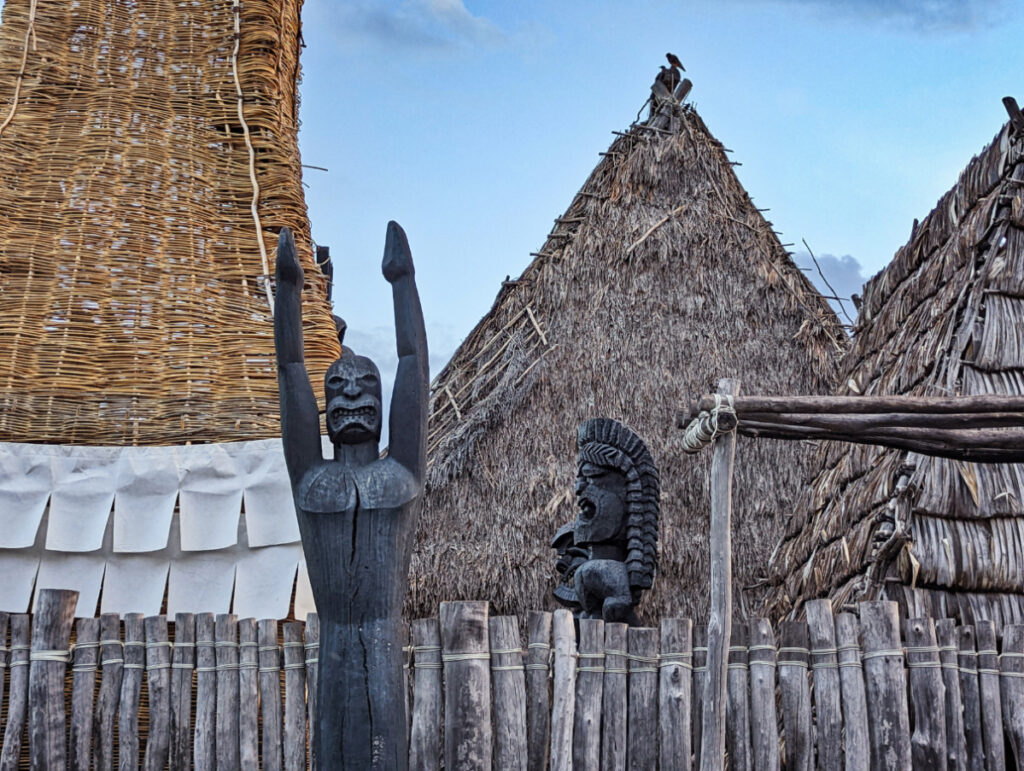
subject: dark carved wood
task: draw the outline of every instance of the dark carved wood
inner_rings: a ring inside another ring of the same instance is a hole
[[[392,285],[399,361],[390,412],[390,443],[387,458],[378,457],[382,414],[380,376],[373,362],[343,347],[342,356],[329,368],[325,380],[327,430],[335,447],[333,459],[322,457],[317,404],[304,363],[301,318],[303,275],[290,231],[282,229],[276,263],[275,337],[278,366],[283,442],[308,570],[320,621],[317,748],[319,767],[334,769],[405,769],[408,763],[400,612],[408,587],[408,568],[423,488],[428,391],[428,360],[426,338],[411,255],[404,231],[393,221],[388,226],[382,271]]]

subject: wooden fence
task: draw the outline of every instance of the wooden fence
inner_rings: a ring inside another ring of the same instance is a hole
[[[304,623],[179,613],[171,629],[164,616],[78,619],[72,636],[73,593],[41,592],[35,617],[0,614],[0,665],[3,669],[0,771],[31,765],[36,768],[306,769],[315,701],[318,631],[315,615]],[[734,769],[1000,769],[1024,766],[1024,625],[996,629],[990,621],[958,628],[952,620],[913,619],[900,623],[894,602],[861,603],[858,614],[833,615],[827,601],[808,602],[806,622],[785,622],[776,630],[764,619],[733,627],[727,674],[726,740],[728,765]],[[442,603],[439,617],[412,622],[410,654],[410,768],[415,769],[686,769],[700,765],[706,637],[686,619],[664,619],[656,630],[583,619],[577,633],[568,611],[530,613],[525,639],[516,617],[488,617],[487,603]]]

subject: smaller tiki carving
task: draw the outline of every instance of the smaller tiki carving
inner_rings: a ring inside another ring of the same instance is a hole
[[[580,618],[601,618],[609,622],[639,623],[634,611],[643,590],[651,588],[655,573],[660,493],[658,471],[644,442],[629,428],[612,419],[598,418],[586,421],[578,428],[578,466],[575,492],[579,513],[575,520],[562,526],[555,535],[551,545],[559,552],[556,567],[562,580],[554,592],[557,601],[573,609]]]

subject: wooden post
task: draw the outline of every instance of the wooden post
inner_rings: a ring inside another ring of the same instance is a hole
[[[547,768],[550,744],[550,702],[549,679],[549,656],[551,652],[551,638],[552,614],[548,612],[531,611],[528,616],[528,641],[526,671],[527,710],[528,766],[529,771],[543,771]]]
[[[103,613],[100,620],[100,635],[101,683],[95,712],[94,745],[95,770],[100,771],[112,771],[114,757],[114,729],[116,714],[121,692],[124,658],[120,617],[118,613]]]
[[[846,736],[844,771],[868,771],[870,766],[869,735],[866,698],[859,640],[859,625],[857,617],[850,613],[839,613],[835,619],[837,654],[841,688],[843,719]]]
[[[623,623],[607,623],[604,628],[605,634],[605,670],[602,699],[602,736],[601,767],[602,771],[622,771],[626,768],[627,746],[628,684],[627,634],[628,626]]]
[[[4,699],[6,679],[6,674],[9,663],[9,649],[7,637],[8,636],[9,616],[7,612],[0,611],[0,705],[4,704]],[[2,736],[0,736],[0,750],[2,750]]]
[[[259,748],[258,725],[259,702],[258,681],[258,640],[257,621],[253,618],[239,620],[239,755],[240,767],[244,769],[256,769],[259,765]]]
[[[1024,768],[1024,625],[1008,625],[1003,628],[1003,640],[1002,655],[1000,660],[1002,709],[1005,731],[1012,749],[1016,768]]]
[[[88,771],[91,767],[95,685],[99,650],[100,618],[82,618],[76,622],[76,639],[74,650],[70,737],[70,768],[74,771]],[[4,630],[0,630],[0,642],[4,637]]]
[[[216,762],[218,771],[225,771],[239,768],[239,708],[238,629],[237,617],[233,614],[217,614],[215,622],[216,695],[216,721],[215,740]]]
[[[284,755],[284,767],[286,771],[306,771],[306,690],[303,633],[302,624],[298,622],[286,622],[283,629],[283,652],[285,681],[284,737],[283,741]]]
[[[752,764],[751,736],[749,714],[747,628],[745,624],[733,624],[730,645],[728,655],[726,729],[727,747],[732,771],[750,771]]]
[[[813,767],[814,759],[810,691],[808,683],[808,628],[804,622],[783,622],[780,627],[780,644],[777,661],[786,745],[787,771],[809,771]]]
[[[910,734],[906,687],[903,669],[903,658],[899,630],[898,610],[896,602],[876,601],[859,603],[863,652],[862,656],[867,698],[872,769],[889,769],[895,771],[909,771],[912,766],[910,746]]]
[[[321,771],[321,764],[319,760],[319,748],[317,740],[318,724],[319,655],[320,643],[320,630],[319,617],[317,613],[308,613],[304,630],[307,691],[307,720],[309,737],[310,763],[311,771]]]
[[[976,621],[975,628],[978,650],[978,674],[981,703],[982,728],[985,751],[986,769],[1005,769],[1005,752],[1002,723],[998,654],[994,621]]]
[[[819,750],[817,768],[823,771],[839,771],[843,767],[842,754],[839,750],[842,746],[841,686],[838,665],[834,622],[831,601],[827,599],[808,601],[805,606],[809,631],[810,649],[810,662],[814,679],[814,702],[817,708],[816,735]]]
[[[661,653],[659,681],[659,747],[660,769],[690,768],[691,752],[692,624],[689,619],[668,618],[661,621]]]
[[[445,687],[445,767],[477,769],[487,771],[491,768],[492,746],[491,696],[489,663],[488,603],[480,601],[467,602],[443,602],[440,606],[440,620]]]
[[[605,654],[604,649],[604,621],[599,619],[579,619],[578,661],[574,715],[573,742],[573,769],[598,769],[600,762],[601,737],[600,739]]]
[[[710,611],[708,627],[708,642],[707,675],[703,708],[703,721],[701,757],[701,771],[719,771],[723,769],[726,749],[724,723],[725,718],[727,670],[728,664],[726,649],[731,637],[732,603],[731,505],[733,468],[737,435],[734,430],[715,438],[711,468],[710,577]],[[735,396],[740,392],[739,380],[723,379],[718,383],[718,393],[724,396]]]
[[[196,614],[196,715],[193,748],[195,771],[213,771],[216,767],[216,690],[215,620],[212,613]]]
[[[657,703],[659,630],[651,628],[630,627],[627,633],[629,660],[629,671],[628,747],[627,768],[631,771],[644,771],[655,768],[658,756],[657,739],[658,730],[657,719]]]
[[[440,629],[436,618],[414,620],[411,631],[414,657],[414,695],[410,747],[409,771],[439,771],[441,751],[440,739],[441,731],[442,675]]]
[[[188,771],[191,767],[191,754],[192,683],[195,664],[195,616],[190,613],[177,613],[175,619],[175,635],[171,676],[171,695],[170,700],[171,722],[171,733],[169,749],[169,771]]]
[[[259,668],[258,672],[263,735],[262,740],[262,771],[282,771],[282,713],[280,680],[281,666],[281,654],[278,645],[278,622],[273,619],[262,619],[258,623],[259,661]]]
[[[124,660],[120,699],[118,706],[118,771],[134,771],[139,766],[139,736],[138,729],[140,696],[143,672],[145,667],[145,646],[144,619],[142,613],[129,613],[124,616],[125,639],[124,644]]]
[[[946,749],[947,767],[949,771],[965,771],[967,763],[963,721],[963,711],[957,661],[958,642],[954,619],[941,619],[935,625],[943,683],[945,690]]]
[[[170,738],[171,650],[166,616],[150,616],[143,620],[146,642],[145,650],[149,708],[149,727],[144,758],[144,768],[148,771],[161,771],[168,762]]]
[[[494,724],[494,766],[499,769],[513,771],[527,771],[526,696],[522,651],[518,620],[515,616],[490,617],[489,624]]]
[[[64,683],[69,654],[70,637],[78,595],[77,591],[42,589],[38,591],[31,638],[29,685],[29,745],[32,771],[45,771],[49,769],[63,769],[66,765],[66,720],[64,700]]]
[[[699,624],[694,629],[694,671],[692,696],[694,717],[692,722],[693,730],[692,750],[694,757],[694,767],[699,768],[701,760],[703,733],[704,701],[707,678],[707,626]]]
[[[963,719],[967,760],[969,771],[983,771],[985,767],[985,759],[981,715],[981,702],[977,668],[978,666],[974,626],[967,625],[959,628],[959,651],[958,655],[960,688],[963,706]]]
[[[573,615],[569,610],[561,609],[554,612],[553,621],[554,665],[551,737],[551,771],[572,771],[572,734],[574,722],[576,671],[576,646]]]
[[[779,771],[780,765],[778,741],[776,698],[776,664],[775,637],[770,623],[766,618],[754,619],[749,628],[748,664],[750,677],[751,727],[753,768],[757,771]]]
[[[0,771],[16,771],[19,767],[23,735],[26,723],[28,698],[30,633],[30,622],[28,614],[19,614],[10,617],[11,636],[7,720],[4,729],[3,748],[0,752]]]
[[[908,619],[906,626],[906,652],[911,701],[915,718],[911,744],[913,768],[947,771],[947,748],[944,688],[933,621],[929,618]]]

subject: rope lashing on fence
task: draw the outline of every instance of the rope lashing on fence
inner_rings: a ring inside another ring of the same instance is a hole
[[[636,654],[627,654],[627,659],[631,662],[636,662],[639,664],[659,664],[659,656],[647,656]],[[637,673],[658,672],[658,666],[634,666],[630,663],[629,671],[632,673]]]
[[[304,647],[307,654],[311,651],[315,649],[318,651],[319,647],[319,642],[307,642]],[[319,658],[318,654],[311,658],[306,658],[305,662],[307,665],[312,664],[318,664]]]
[[[862,669],[862,664],[860,658],[860,645],[852,644],[854,645],[841,645],[836,647],[837,655],[845,651],[852,652],[854,655],[852,659],[842,660],[838,660],[837,668],[855,668]]]
[[[690,454],[698,453],[712,442],[717,437],[734,429],[720,429],[720,416],[725,415],[735,416],[735,412],[732,395],[714,394],[714,407],[709,411],[701,411],[689,424],[684,431],[683,440],[683,451]],[[729,423],[735,424],[735,419]]]
[[[67,664],[70,660],[72,650],[68,650],[30,650],[29,661],[40,661],[57,662]]]
[[[663,653],[660,657],[659,668],[671,667],[676,666],[693,671],[692,660],[692,652],[677,652],[675,653]]]
[[[876,651],[862,653],[861,660],[864,661],[876,658],[897,656],[902,658],[905,652],[901,649],[883,649]]]
[[[587,666],[577,665],[577,672],[583,672],[604,673],[607,669],[603,666]],[[591,659],[604,660],[606,657],[606,653],[600,652],[602,653],[581,653],[577,654],[577,658],[582,659]]]
[[[748,654],[752,654],[756,651],[770,651],[772,655],[772,659],[754,659],[752,658],[748,659],[748,668],[756,664],[767,666],[773,668],[777,666],[775,658],[777,652],[775,646],[770,644],[755,644],[747,648]]]

